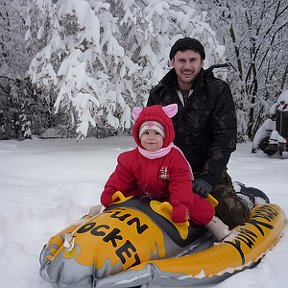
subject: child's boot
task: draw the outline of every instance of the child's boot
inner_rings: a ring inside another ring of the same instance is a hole
[[[222,222],[219,218],[214,215],[211,221],[206,225],[205,226],[207,229],[213,233],[217,241],[220,241],[224,239],[230,232],[230,231],[227,225]]]

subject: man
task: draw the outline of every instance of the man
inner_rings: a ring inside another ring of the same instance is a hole
[[[192,167],[195,179],[193,185],[193,191],[206,199],[209,193],[217,199],[219,203],[215,210],[218,217],[232,229],[237,225],[242,224],[247,220],[250,210],[246,202],[236,195],[230,178],[226,171],[230,155],[236,148],[237,122],[235,109],[230,89],[227,83],[214,77],[211,71],[203,69],[205,54],[203,45],[196,39],[186,37],[176,41],[172,47],[169,56],[172,69],[167,73],[157,86],[151,89],[147,105],[160,104],[164,106],[174,103],[178,103],[179,111],[173,119],[176,135],[174,143],[181,149]]]

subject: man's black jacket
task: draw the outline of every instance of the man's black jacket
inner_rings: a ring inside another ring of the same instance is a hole
[[[235,109],[230,89],[227,83],[214,77],[211,71],[206,70],[202,70],[195,80],[193,86],[193,92],[184,107],[180,100],[176,90],[177,84],[177,77],[174,69],[171,69],[164,77],[157,86],[151,89],[147,104],[147,106],[158,104],[165,106],[177,102],[179,111],[173,118],[175,133],[175,139],[174,144],[181,149],[189,162],[196,177],[200,177],[210,183],[213,187],[222,175],[230,158],[230,154],[236,149],[237,123]]]

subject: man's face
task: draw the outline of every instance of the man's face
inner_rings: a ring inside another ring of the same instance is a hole
[[[184,90],[189,89],[191,88],[193,80],[194,80],[199,73],[204,64],[203,60],[202,60],[200,55],[198,52],[191,50],[187,50],[185,51],[177,51],[177,52],[171,61],[171,66],[174,68],[178,78],[178,82],[179,88]]]

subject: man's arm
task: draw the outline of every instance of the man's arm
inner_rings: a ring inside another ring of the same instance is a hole
[[[227,83],[221,81],[218,93],[219,94],[215,103],[215,107],[212,114],[211,121],[212,141],[207,160],[205,165],[207,169],[207,174],[200,178],[203,179],[209,183],[210,183],[213,187],[222,175],[228,163],[231,153],[236,149],[237,129],[237,121],[235,108],[233,100],[230,89]]]

